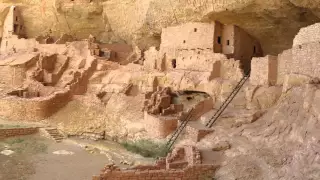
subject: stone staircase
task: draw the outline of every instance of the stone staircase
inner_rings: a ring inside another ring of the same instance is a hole
[[[59,132],[57,128],[44,128],[44,130],[49,138],[50,138],[56,141],[57,142],[61,142],[64,138],[64,136]]]

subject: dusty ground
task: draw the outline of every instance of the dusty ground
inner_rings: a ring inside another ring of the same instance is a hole
[[[122,168],[127,166],[119,163],[125,159],[129,163],[150,163],[152,161],[130,153],[126,151],[116,144],[108,142],[93,142],[77,139],[71,139],[65,140],[61,143],[56,143],[48,139],[35,135],[31,135],[4,139],[0,141],[0,151],[7,149],[14,151],[13,155],[6,156],[0,153],[0,179],[13,180],[38,180],[42,179],[49,180],[68,180],[72,179],[85,180],[89,179],[107,164],[113,162],[120,165]],[[60,151],[62,150],[73,153],[74,154],[53,154],[53,152]]]

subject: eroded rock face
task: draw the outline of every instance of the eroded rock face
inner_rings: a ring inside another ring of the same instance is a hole
[[[314,23],[320,20],[320,15],[319,10],[320,4],[319,0],[305,0],[301,1],[295,0],[285,0],[281,1],[275,0],[231,0],[227,1],[223,0],[181,0],[177,1],[161,0],[138,0],[134,1],[130,0],[78,0],[70,1],[54,0],[38,1],[16,0],[18,1],[4,0],[0,5],[0,28],[3,24],[3,21],[10,5],[15,4],[21,7],[23,16],[25,23],[27,37],[33,37],[45,34],[51,30],[53,35],[58,37],[63,33],[67,33],[81,39],[87,37],[91,33],[99,40],[106,42],[118,42],[124,40],[129,43],[135,41],[140,48],[145,49],[153,45],[159,46],[161,30],[164,27],[180,24],[192,21],[212,22],[218,20],[226,24],[233,24],[237,25],[262,42],[262,47],[265,54],[275,54],[287,49],[292,45],[291,41],[300,28]]]
[[[217,161],[221,166],[217,171],[215,175],[215,179],[223,180],[228,179],[239,179],[243,180],[250,179],[276,180],[280,179],[284,180],[317,179],[320,177],[319,162],[319,141],[320,135],[319,130],[319,84],[308,84],[291,88],[287,93],[282,95],[277,104],[273,106],[257,120],[241,126],[225,127],[221,126],[225,122],[220,121],[219,125],[215,125],[215,131],[196,144],[199,147],[213,150],[212,156],[217,156],[214,151],[217,149],[223,152],[222,162]],[[181,141],[179,145],[191,143],[186,140],[185,142]],[[243,116],[238,113],[238,116]]]

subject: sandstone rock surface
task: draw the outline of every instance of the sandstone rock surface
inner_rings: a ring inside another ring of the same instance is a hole
[[[320,17],[320,4],[319,0],[305,0],[301,1],[297,0],[259,0],[255,1],[251,0],[231,0],[227,1],[223,0],[181,0],[177,1],[165,0],[138,0],[134,1],[130,0],[101,0],[85,1],[77,0],[73,1],[51,0],[42,1],[38,0],[19,0],[15,1],[7,0],[2,0],[0,6],[0,22],[2,23],[10,5],[15,4],[21,8],[25,23],[27,36],[34,37],[47,34],[51,31],[53,36],[58,37],[63,33],[67,33],[80,39],[85,38],[90,34],[105,42],[136,42],[140,48],[145,49],[153,45],[158,46],[160,41],[160,37],[161,29],[165,27],[192,21],[197,21],[210,22],[217,20],[227,24],[236,24],[259,39],[262,43],[262,47],[265,53],[275,54],[292,46],[291,40],[300,28],[319,21]],[[0,24],[1,29],[3,24]]]

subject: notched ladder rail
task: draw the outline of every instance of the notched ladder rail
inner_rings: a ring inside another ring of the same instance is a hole
[[[183,130],[186,126],[189,121],[190,121],[193,115],[194,109],[193,107],[187,114],[184,119],[179,126],[172,135],[170,139],[167,141],[166,146],[167,153],[168,153],[179,136]]]
[[[249,77],[250,71],[248,71],[244,76],[238,83],[236,86],[227,98],[219,108],[217,111],[209,121],[206,125],[206,127],[211,128],[214,123],[221,115],[234,98],[240,90],[246,81]]]

